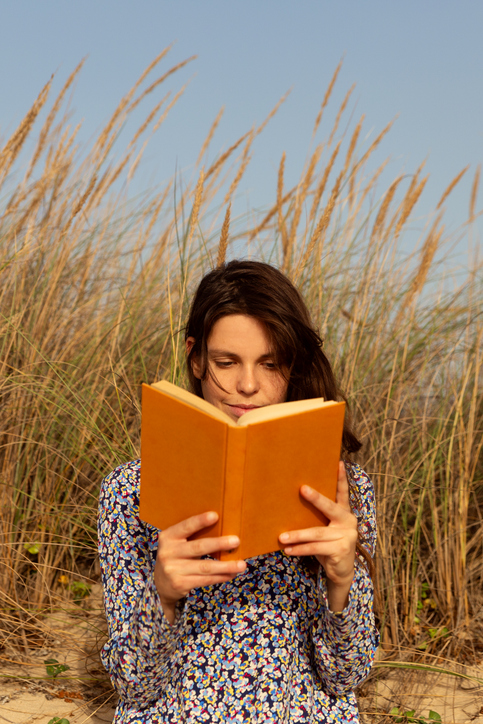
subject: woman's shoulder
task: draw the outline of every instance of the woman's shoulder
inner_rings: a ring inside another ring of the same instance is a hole
[[[139,496],[140,478],[140,459],[121,464],[108,474],[103,480],[101,486],[101,496],[128,498],[138,501]]]
[[[375,516],[375,498],[374,487],[371,479],[367,473],[357,463],[348,463],[346,467],[349,480],[349,493],[351,508],[360,521],[361,518],[371,518]]]
[[[350,475],[351,481],[361,493],[373,491],[373,484],[371,479],[369,476],[362,468],[359,464],[351,462],[346,466]]]

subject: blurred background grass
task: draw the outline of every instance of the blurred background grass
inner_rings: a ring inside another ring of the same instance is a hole
[[[365,446],[359,460],[374,479],[377,493],[379,530],[377,569],[383,656],[389,659],[478,661],[483,650],[482,579],[483,575],[482,356],[482,279],[473,222],[478,214],[479,169],[475,168],[468,213],[459,233],[468,238],[470,263],[456,266],[450,252],[455,239],[444,234],[444,202],[467,168],[441,194],[441,199],[422,232],[418,249],[408,254],[403,243],[427,181],[423,165],[382,189],[377,182],[385,165],[371,168],[371,154],[391,130],[384,128],[372,143],[362,140],[363,119],[349,119],[345,101],[332,128],[324,128],[324,115],[338,71],[322,100],[301,179],[293,189],[284,185],[285,156],[281,158],[271,208],[230,219],[230,205],[252,156],[254,139],[263,132],[272,115],[216,156],[216,120],[200,152],[193,178],[177,176],[163,186],[131,199],[128,189],[151,134],[157,131],[179,95],[158,101],[163,80],[185,64],[170,69],[162,52],[123,99],[89,149],[79,150],[66,99],[81,65],[71,74],[58,98],[50,99],[48,82],[22,123],[0,150],[0,483],[1,487],[0,642],[5,656],[46,645],[50,634],[46,614],[82,600],[100,577],[96,557],[96,501],[101,478],[116,465],[139,455],[139,384],[165,378],[184,384],[182,331],[190,296],[202,274],[222,259],[247,256],[279,265],[301,288],[320,330],[342,386],[348,396]],[[124,150],[115,144],[129,114],[143,102],[147,117]]]

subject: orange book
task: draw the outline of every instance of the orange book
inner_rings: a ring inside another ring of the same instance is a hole
[[[283,531],[326,525],[326,518],[300,496],[300,486],[305,482],[335,501],[345,407],[344,403],[328,401],[318,398],[278,404],[259,408],[246,413],[236,423],[226,414],[203,399],[164,380],[151,385],[143,385],[142,398],[140,518],[163,530],[188,517],[211,510],[218,511],[219,521],[194,537],[237,535],[241,544],[236,550],[217,554],[221,560],[248,558],[281,549],[278,537]]]

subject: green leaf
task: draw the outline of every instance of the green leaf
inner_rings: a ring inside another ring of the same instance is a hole
[[[429,713],[429,720],[442,723],[441,715],[435,711],[434,710],[430,710]]]
[[[69,666],[65,664],[61,664],[55,659],[49,659],[44,661],[46,668],[47,675],[53,678],[55,678],[61,673],[65,671],[69,670]]]
[[[38,555],[41,546],[40,543],[25,543],[24,546],[24,550],[25,550],[32,555]]]
[[[69,720],[65,718],[53,717],[53,718],[49,720],[48,724],[70,724]]]

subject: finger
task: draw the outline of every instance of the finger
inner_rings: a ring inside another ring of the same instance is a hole
[[[354,544],[347,540],[340,540],[336,541],[316,541],[295,545],[291,545],[283,549],[287,555],[296,556],[303,556],[310,555],[327,558],[333,557],[337,559],[342,559],[350,555],[352,556],[354,551]]]
[[[176,564],[177,575],[186,577],[195,576],[236,575],[245,570],[247,566],[246,562],[242,560],[236,561],[220,561],[209,559],[189,559],[181,561],[177,561]]]
[[[338,480],[337,485],[336,502],[340,505],[350,511],[349,492],[349,486],[345,464],[341,461],[339,461]]]
[[[172,539],[185,540],[195,533],[216,523],[218,519],[218,514],[214,511],[209,511],[207,512],[193,516],[178,523],[162,531],[161,534],[165,539]]]
[[[332,522],[338,524],[342,524],[352,515],[349,508],[331,500],[308,485],[302,485],[300,489],[301,495],[312,504],[315,508],[321,512]]]
[[[346,538],[357,540],[357,527],[355,525],[349,528],[335,527],[323,527],[291,531],[284,533],[279,536],[279,540],[285,545],[289,544],[292,545],[301,543],[322,541],[327,542],[333,542],[342,540]]]
[[[198,539],[181,543],[179,547],[179,558],[198,558],[221,551],[231,550],[236,549],[240,543],[238,536],[225,536],[222,537]]]

